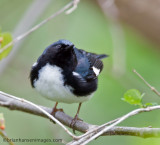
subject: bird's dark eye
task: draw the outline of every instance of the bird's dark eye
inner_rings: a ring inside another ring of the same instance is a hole
[[[57,49],[61,48],[61,45],[57,45],[56,47]]]

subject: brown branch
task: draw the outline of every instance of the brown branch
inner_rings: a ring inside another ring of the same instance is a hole
[[[160,96],[160,92],[158,92],[158,90],[154,87],[149,84],[135,69],[132,71],[141,79],[142,79],[145,84],[155,93],[159,96]]]
[[[132,27],[136,29],[150,40],[158,44],[157,46],[159,47],[160,41],[159,33],[160,31],[160,16],[159,18],[160,11],[159,6],[160,8],[160,4],[159,0],[114,0],[117,7],[119,11],[119,17],[122,21],[127,23]]]
[[[160,135],[160,129],[158,128],[145,128],[127,127],[114,127],[102,134],[105,135],[120,135],[131,136],[135,136],[144,138],[153,137],[159,137]],[[6,96],[0,94],[0,106],[5,107],[12,110],[17,110],[40,116],[47,118],[49,118],[44,114],[38,109],[31,105],[24,102],[12,99]],[[89,124],[85,122],[78,120],[75,125],[75,128],[76,130],[84,133],[91,129],[97,129],[98,126],[96,125]],[[59,120],[60,122],[69,127],[70,127],[70,124],[73,118],[64,113],[60,111],[57,111],[55,115],[55,118]],[[51,113],[53,109],[42,106],[39,106],[43,109],[49,113]]]

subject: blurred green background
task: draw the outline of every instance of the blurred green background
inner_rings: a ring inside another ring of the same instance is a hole
[[[113,38],[110,30],[111,26],[110,20],[106,18],[101,9],[95,1],[89,0],[82,0],[75,11],[69,15],[62,14],[49,22],[27,37],[13,59],[0,76],[0,90],[16,96],[24,98],[38,104],[49,107],[54,107],[54,102],[47,100],[42,97],[34,90],[30,87],[29,75],[32,64],[33,64],[47,46],[60,39],[66,39],[72,42],[79,48],[97,53],[104,53],[109,54],[110,57],[104,59],[104,69],[99,78],[99,86],[97,91],[94,96],[90,101],[83,103],[80,113],[80,118],[89,123],[94,124],[101,124],[119,117],[136,108],[122,101],[123,94],[129,89],[134,88],[146,93],[145,94],[144,102],[156,102],[160,103],[160,99],[132,72],[133,67],[146,79],[158,89],[160,86],[160,56],[160,50],[157,48],[146,39],[128,26],[124,24],[122,26],[124,33],[125,47],[123,51],[126,55],[120,53],[116,56],[119,61],[114,62],[114,57],[117,50],[113,51]],[[10,139],[11,138],[48,138],[50,139],[55,138],[59,139],[63,138],[67,142],[71,140],[65,132],[58,125],[52,124],[49,120],[21,112],[13,111],[0,107],[0,112],[3,112],[6,120],[6,131]],[[35,0],[0,0],[0,25],[3,31],[13,32],[15,28],[23,17],[23,15],[34,1]],[[92,145],[116,144],[123,145],[160,145],[160,139],[156,139],[152,138],[148,139],[144,139],[136,137],[120,136],[108,136],[106,137],[101,137],[90,143]],[[152,112],[140,114],[130,118],[119,125],[126,126],[145,127],[150,126],[160,128],[159,118],[160,120],[159,111],[154,111]],[[57,1],[53,0],[38,19],[34,25],[40,22],[69,2],[69,0],[65,1]],[[78,104],[59,104],[58,108],[63,108],[66,113],[71,116],[74,116],[77,110]],[[114,65],[121,67],[121,65],[126,66],[123,74],[119,73],[118,69],[113,69]],[[28,144],[33,145],[42,144],[44,143],[36,143],[14,143],[17,145]],[[122,57],[125,57],[125,64],[121,64]],[[0,136],[1,145],[7,145],[7,143],[2,142],[2,138]],[[46,143],[48,145],[55,144],[57,143]]]

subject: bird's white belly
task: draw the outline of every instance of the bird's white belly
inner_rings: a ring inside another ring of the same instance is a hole
[[[78,96],[78,97],[73,94],[70,90],[72,90],[74,89],[70,86],[65,85],[64,87],[63,81],[64,82],[62,73],[62,69],[56,66],[53,66],[49,64],[48,64],[42,68],[39,72],[39,76],[37,81],[36,79],[34,82],[35,89],[45,97],[49,99],[57,102],[72,103],[78,103],[86,101],[90,99],[92,95],[81,97]]]

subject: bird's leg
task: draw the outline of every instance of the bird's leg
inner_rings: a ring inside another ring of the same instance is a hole
[[[75,131],[74,127],[76,123],[77,120],[82,120],[78,118],[79,113],[81,106],[82,103],[79,103],[78,109],[76,114],[74,118],[73,118],[71,123],[70,126],[73,130],[73,131],[75,135]]]
[[[56,108],[58,104],[58,103],[57,101],[51,113],[51,115],[55,116],[55,113],[58,111],[64,112],[63,109],[58,109]]]
[[[58,104],[58,103],[57,101],[53,109],[52,110],[51,115],[55,116],[55,114],[57,110],[57,108],[56,108]]]
[[[55,118],[55,113],[58,111],[64,112],[63,109],[58,109],[56,108],[58,104],[58,103],[57,101],[53,109],[52,108],[51,116],[52,114]],[[52,120],[49,121],[51,121],[55,124],[56,123]]]

